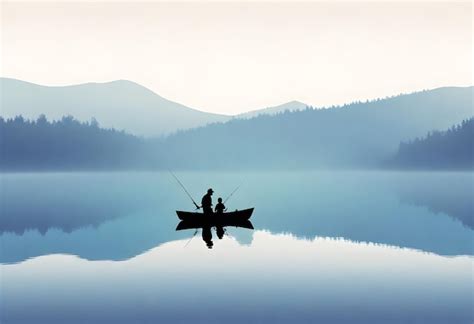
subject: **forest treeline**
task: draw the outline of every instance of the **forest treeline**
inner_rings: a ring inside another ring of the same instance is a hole
[[[221,168],[266,169],[337,168],[341,169],[364,168],[380,168],[382,162],[397,152],[400,142],[423,136],[429,131],[435,129],[446,129],[452,125],[472,116],[472,100],[473,88],[444,88],[440,89],[365,102],[357,102],[343,106],[281,113],[275,116],[262,115],[248,120],[234,119],[224,124],[220,123],[177,133],[168,137],[159,144],[175,167],[184,168]]]
[[[1,155],[0,168],[4,170],[57,170],[80,169],[116,169],[137,167],[141,165],[145,144],[143,139],[112,129],[106,129],[100,128],[98,122],[94,119],[89,122],[79,122],[71,116],[66,116],[57,121],[48,121],[43,114],[36,120],[27,120],[20,116],[6,120],[0,117],[0,149]]]
[[[415,139],[411,141],[400,143],[399,149],[395,157],[390,161],[390,165],[401,168],[436,169],[474,169],[474,117],[461,122],[460,124],[454,125],[446,131],[434,131],[430,132],[424,137]]]
[[[126,169],[185,168],[207,168],[203,164],[207,162],[210,168],[222,166],[222,161],[232,161],[236,164],[228,164],[227,167],[251,167],[256,158],[249,157],[246,162],[246,154],[260,155],[264,159],[271,158],[274,162],[276,157],[283,166],[288,166],[291,159],[305,154],[309,157],[312,151],[311,147],[301,146],[295,141],[293,151],[278,152],[282,143],[276,140],[274,146],[267,145],[260,154],[256,149],[251,153],[252,147],[228,152],[226,158],[222,157],[223,147],[218,145],[207,147],[205,142],[200,145],[193,146],[181,139],[187,132],[177,134],[167,139],[146,139],[134,136],[121,131],[100,128],[97,121],[79,122],[69,115],[58,121],[49,121],[43,116],[34,121],[18,117],[5,120],[0,117],[0,168],[4,170],[61,170]],[[400,143],[397,154],[386,163],[379,164],[378,167],[400,168],[405,169],[415,168],[426,169],[472,169],[474,165],[474,117],[443,131],[431,131],[424,137]],[[308,161],[317,164],[316,156],[298,165],[308,166]],[[259,117],[258,121],[272,119],[268,117]],[[224,125],[216,125],[213,127],[224,127]],[[210,153],[202,156],[200,152]],[[213,138],[213,143],[220,140]],[[289,141],[295,138],[289,137]]]

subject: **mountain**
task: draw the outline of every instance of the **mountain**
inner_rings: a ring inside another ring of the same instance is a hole
[[[297,101],[291,101],[277,106],[265,108],[264,109],[254,110],[234,116],[235,118],[239,118],[246,119],[256,117],[262,115],[272,115],[289,111],[297,111],[306,109],[308,106],[307,104]]]
[[[474,169],[474,118],[463,121],[460,125],[456,125],[445,131],[436,131],[428,133],[428,135],[422,138],[417,138],[409,142],[402,142],[396,154],[389,164],[395,168],[411,169]]]
[[[203,169],[218,168],[283,168],[287,169],[304,168],[370,168],[381,167],[381,162],[396,153],[400,142],[423,136],[430,131],[447,128],[473,115],[472,99],[474,94],[474,87],[446,87],[365,102],[358,102],[338,107],[323,109],[309,109],[270,116],[266,115],[250,119],[234,119],[224,124],[215,124],[174,134],[160,142],[156,152],[161,152],[162,161],[175,168],[199,168]]]
[[[424,136],[429,132],[449,127],[473,116],[472,97],[474,93],[474,87],[447,87],[366,102],[358,102],[339,107],[290,111],[274,115],[260,115],[254,118],[234,118],[224,123],[215,123],[200,127],[177,132],[165,137],[144,139],[129,136],[113,130],[102,132],[96,123],[81,123],[71,118],[63,118],[58,122],[49,122],[43,117],[33,123],[20,118],[0,120],[0,145],[3,149],[0,163],[4,168],[55,169],[159,168],[188,169],[256,169],[349,168],[381,168],[386,166],[383,162],[396,154],[401,142]]]
[[[50,120],[58,120],[65,116],[70,115],[82,122],[89,121],[93,118],[97,119],[102,127],[123,130],[135,135],[148,137],[168,135],[179,130],[185,130],[198,127],[217,122],[224,122],[230,120],[233,116],[209,113],[190,108],[162,97],[150,90],[136,83],[125,80],[121,80],[103,83],[89,83],[67,86],[44,86],[9,78],[0,78],[0,90],[1,108],[0,115],[6,119],[21,115],[27,119],[37,119],[42,113]],[[288,110],[293,111],[305,109],[307,104],[295,101],[278,106],[252,111],[234,116],[238,118],[249,118],[266,114],[274,114]]]
[[[225,121],[229,119],[229,116],[202,112],[165,99],[148,89],[133,82],[122,80],[103,83],[89,83],[69,86],[49,87],[8,78],[0,78],[1,116],[8,118],[20,115],[28,119],[36,119],[40,114],[45,114],[48,119],[60,119],[66,115],[71,115],[80,121],[89,121],[93,118],[97,119],[102,127],[124,130],[136,135],[147,136],[159,136],[171,133],[181,129],[186,129],[203,126],[209,123]]]

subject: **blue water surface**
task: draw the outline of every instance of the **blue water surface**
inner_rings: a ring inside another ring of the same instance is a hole
[[[245,322],[398,323],[402,322],[457,323],[473,323],[473,215],[474,177],[472,173],[406,172],[330,172],[302,171],[295,172],[175,172],[198,202],[209,186],[215,190],[213,198],[226,197],[239,185],[238,191],[226,203],[229,210],[256,207],[251,221],[256,230],[228,228],[223,240],[219,240],[214,233],[214,247],[210,250],[194,230],[175,231],[177,223],[176,210],[193,210],[192,202],[168,172],[52,173],[21,173],[1,174],[0,226],[1,300],[1,323],[146,323],[191,322],[198,323]]]

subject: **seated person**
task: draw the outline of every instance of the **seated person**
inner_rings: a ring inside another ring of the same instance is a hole
[[[216,206],[215,207],[215,212],[219,214],[221,214],[225,211],[226,207],[225,206],[222,202],[222,198],[218,198],[218,202]]]

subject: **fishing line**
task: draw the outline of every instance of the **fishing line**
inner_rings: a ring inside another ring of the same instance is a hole
[[[236,189],[235,188],[233,192],[232,190],[232,193],[225,199],[223,203],[225,204],[233,195],[241,186],[240,184]]]
[[[191,199],[193,203],[196,207],[196,209],[200,209],[200,208],[194,200],[183,184],[181,182],[176,176],[169,168],[168,170],[170,173],[176,180],[185,192],[190,199]]]
[[[185,245],[184,248],[188,247],[187,246],[195,236],[198,232],[198,229],[196,229],[195,233],[193,235],[188,241]]]

